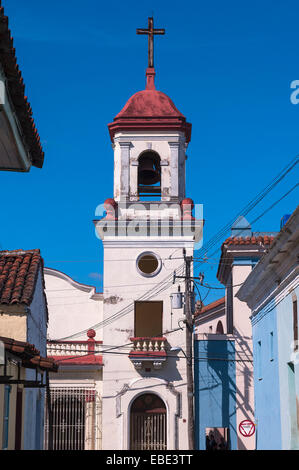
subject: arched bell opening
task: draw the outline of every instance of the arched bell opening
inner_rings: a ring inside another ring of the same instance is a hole
[[[139,156],[138,175],[138,192],[139,198],[156,197],[161,197],[161,172],[160,157],[157,152],[150,150],[144,152]]]
[[[167,412],[166,405],[160,397],[152,393],[144,393],[137,397],[132,404],[130,412],[130,450],[167,450]]]

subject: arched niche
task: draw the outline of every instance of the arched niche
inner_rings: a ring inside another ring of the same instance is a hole
[[[158,153],[152,150],[146,150],[140,154],[138,158],[138,192],[139,198],[146,198],[161,197],[161,159]]]
[[[158,395],[151,393],[144,393],[135,398],[131,406],[130,415],[130,450],[167,450],[167,411],[165,403]]]

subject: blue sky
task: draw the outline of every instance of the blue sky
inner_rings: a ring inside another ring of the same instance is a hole
[[[32,168],[29,174],[0,173],[2,200],[0,230],[0,249],[40,248],[46,265],[65,272],[78,281],[101,287],[102,251],[92,223],[97,205],[113,195],[113,154],[107,126],[133,93],[144,88],[147,59],[147,39],[136,35],[136,27],[147,27],[147,17],[154,14],[155,27],[166,27],[166,35],[155,40],[156,87],[171,97],[177,107],[193,125],[192,140],[188,150],[187,173],[187,196],[204,205],[205,230],[203,240],[208,240],[262,189],[299,151],[299,105],[292,105],[290,83],[299,78],[299,41],[298,24],[299,4],[295,1],[189,1],[166,0],[113,2],[68,0],[4,0],[3,5],[8,16],[18,59],[45,152],[45,164],[42,170]],[[294,191],[252,227],[257,231],[278,231],[281,216],[294,210],[298,203],[298,192]],[[293,172],[247,217],[251,221],[280,197],[298,181],[298,172]],[[217,257],[201,268],[210,284],[216,285]],[[213,291],[206,301],[222,296],[222,291]]]

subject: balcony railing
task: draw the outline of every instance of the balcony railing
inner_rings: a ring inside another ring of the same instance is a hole
[[[90,329],[87,333],[88,340],[70,341],[47,341],[47,356],[54,358],[61,365],[101,365],[102,363],[102,355],[100,354],[101,350],[102,341],[97,341],[93,338],[97,335],[94,330]]]
[[[162,337],[135,337],[131,339],[133,346],[131,351],[129,357],[136,369],[141,369],[145,362],[151,363],[154,369],[160,369],[162,365],[166,360],[166,353],[165,348],[166,338]]]
[[[133,351],[142,352],[154,352],[165,351],[165,346],[166,338],[162,337],[133,337],[135,338],[131,338],[131,340],[133,344]]]
[[[94,351],[89,350],[87,341],[76,341],[74,342],[48,342],[47,347],[47,355],[50,356],[82,356],[86,355],[91,352],[99,353],[101,350],[101,344],[94,344]]]

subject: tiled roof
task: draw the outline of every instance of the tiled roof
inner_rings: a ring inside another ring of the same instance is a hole
[[[221,246],[221,255],[217,272],[217,278],[221,283],[225,285],[229,284],[228,276],[231,270],[234,257],[242,256],[246,252],[250,252],[251,256],[259,258],[268,250],[278,234],[275,232],[253,232],[248,236],[231,236],[224,241]]]
[[[40,356],[40,352],[35,348],[35,346],[27,342],[23,342],[12,339],[13,338],[0,337],[0,341],[4,343],[5,349],[6,350],[19,357],[22,358],[22,366],[30,368],[34,368],[38,367],[44,370],[50,370],[54,372],[58,371],[58,366],[52,358],[47,358]]]
[[[30,305],[33,298],[39,267],[43,267],[43,261],[39,250],[24,251],[22,250],[10,251],[0,251],[0,304],[5,304],[9,305],[16,304],[21,304]]]
[[[217,307],[220,306],[225,305],[225,297],[223,297],[205,306],[200,310],[196,310],[195,315],[196,316],[202,315],[202,314],[212,310]]]
[[[32,159],[32,164],[40,169],[43,165],[44,157],[44,153],[40,142],[40,138],[36,128],[32,114],[32,110],[25,94],[25,87],[21,72],[18,66],[14,47],[13,46],[13,38],[11,37],[11,33],[8,27],[8,18],[4,14],[4,9],[1,5],[1,0],[0,1],[0,62],[7,80],[7,88],[22,130],[23,135]]]
[[[261,236],[241,237],[230,237],[225,240],[223,244],[224,245],[270,245],[273,241],[275,237],[266,235],[263,236],[259,235]]]

